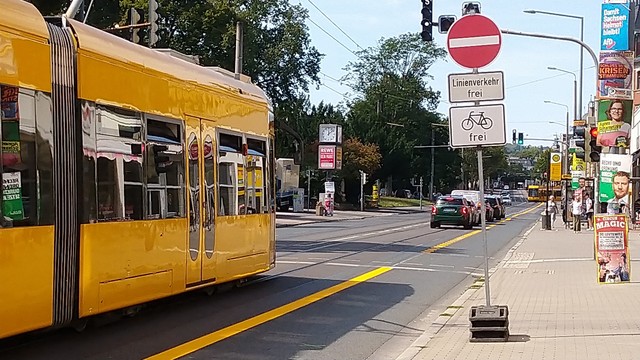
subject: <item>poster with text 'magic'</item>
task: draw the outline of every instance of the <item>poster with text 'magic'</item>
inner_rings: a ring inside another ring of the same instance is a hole
[[[625,215],[595,215],[594,221],[595,229],[595,245],[597,253],[596,259],[597,265],[598,283],[602,284],[630,282],[630,262],[628,244],[628,224],[629,218]]]

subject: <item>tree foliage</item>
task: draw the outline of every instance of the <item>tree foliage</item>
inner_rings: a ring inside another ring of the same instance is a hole
[[[352,139],[347,139],[343,144],[343,159],[344,165],[341,174],[344,179],[355,180],[360,179],[359,171],[362,171],[368,174],[371,174],[379,168],[382,158],[377,144],[363,143],[357,138]]]

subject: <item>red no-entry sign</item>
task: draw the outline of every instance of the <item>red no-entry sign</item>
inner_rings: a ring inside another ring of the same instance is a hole
[[[449,53],[455,62],[464,67],[469,68],[479,68],[487,65],[494,60],[499,52],[501,45],[501,32],[497,25],[490,19],[482,15],[476,14],[464,16],[453,24],[448,32],[447,47]]]

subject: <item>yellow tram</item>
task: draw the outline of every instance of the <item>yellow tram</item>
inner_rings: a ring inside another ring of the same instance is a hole
[[[2,105],[0,168],[2,179],[0,207],[0,338],[52,326],[65,326],[97,314],[128,307],[186,291],[241,279],[269,270],[275,266],[274,160],[273,119],[270,104],[263,91],[245,79],[238,80],[221,69],[203,67],[132,43],[70,19],[45,20],[33,5],[19,0],[0,0],[0,90]]]
[[[547,198],[549,193],[554,196],[557,200],[562,198],[562,190],[561,186],[553,182],[551,187],[548,192],[546,183],[541,185],[529,185],[527,189],[528,195],[528,202],[544,202]]]

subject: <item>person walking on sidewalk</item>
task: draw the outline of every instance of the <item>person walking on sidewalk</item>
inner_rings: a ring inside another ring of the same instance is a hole
[[[584,192],[585,213],[587,218],[588,224],[588,229],[586,230],[594,230],[593,227],[593,216],[594,212],[593,207],[593,202],[590,197],[590,195],[587,191],[585,194]]]
[[[554,227],[558,210],[557,206],[555,202],[555,198],[552,194],[549,198],[547,206],[549,212],[551,224],[550,228],[553,229]]]
[[[583,206],[582,208],[582,202],[579,195],[574,193],[572,204],[573,224],[573,229],[575,233],[580,232],[581,228],[581,219]]]

